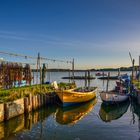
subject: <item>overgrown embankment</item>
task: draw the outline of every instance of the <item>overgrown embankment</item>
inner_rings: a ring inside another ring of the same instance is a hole
[[[19,87],[8,89],[1,89],[0,92],[0,101],[1,103],[11,101],[15,101],[13,100],[19,99],[24,97],[28,97],[29,95],[30,94],[35,95],[45,93],[55,92],[55,90],[51,84],[45,84],[41,85],[35,85],[29,86]],[[58,86],[61,89],[67,89],[74,88],[75,86],[75,84],[71,83],[59,83]]]

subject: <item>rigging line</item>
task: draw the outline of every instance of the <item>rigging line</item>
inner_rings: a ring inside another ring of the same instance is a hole
[[[37,57],[29,56],[20,54],[16,54],[7,52],[0,51],[1,54],[12,55],[13,56],[20,57],[24,57],[26,60],[28,58],[33,59],[37,59]],[[58,62],[71,63],[72,65],[72,61],[67,61],[56,59],[52,59],[44,57],[40,57],[41,60],[47,60],[55,62],[57,61]]]
[[[0,60],[0,62],[7,62],[20,64],[25,64],[36,65],[35,63],[31,63],[21,62],[10,61],[4,60]]]
[[[0,62],[7,62],[12,63],[23,64],[36,65],[36,63],[21,62],[12,61],[4,60],[0,60]],[[49,64],[47,63],[40,63],[41,65],[44,64]]]
[[[7,52],[0,51],[1,54],[12,55],[12,56],[16,56],[19,57],[17,56],[27,58],[37,59],[37,57],[28,56],[20,54],[16,54]]]

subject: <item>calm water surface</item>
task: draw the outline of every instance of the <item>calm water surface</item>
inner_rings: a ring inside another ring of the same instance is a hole
[[[19,140],[24,139],[31,140],[29,139],[44,140],[139,140],[140,138],[140,107],[134,103],[127,102],[118,106],[114,106],[110,107],[103,105],[101,100],[99,96],[99,91],[100,91],[106,88],[106,81],[96,79],[90,82],[90,86],[98,86],[97,99],[80,105],[67,108],[64,109],[57,105],[46,106],[46,107],[34,112],[32,112],[26,116],[22,115],[18,117],[14,118],[10,120],[5,123],[0,123],[0,139],[13,140]],[[56,73],[50,73],[50,80],[52,81],[56,80],[60,82],[61,81],[68,81],[60,79],[63,76],[68,76],[68,73],[63,73],[60,72]],[[109,81],[109,89],[112,89],[115,84],[115,81]],[[76,81],[78,86],[84,86],[84,81]],[[78,75],[84,75],[84,73],[75,73]],[[112,73],[112,75],[116,75],[116,73]]]

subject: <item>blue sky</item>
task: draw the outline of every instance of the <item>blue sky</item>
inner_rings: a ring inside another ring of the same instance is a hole
[[[127,66],[131,65],[129,55],[129,51],[136,60],[136,64],[138,64],[138,58],[140,50],[140,0],[8,0],[0,0],[0,50],[3,51],[36,56],[39,51],[42,56],[50,58],[56,58],[64,60],[70,60],[75,57],[76,68],[82,68],[82,69],[102,67],[114,67]],[[0,54],[0,57],[3,57],[8,60],[8,59],[12,60],[14,58],[9,58]]]

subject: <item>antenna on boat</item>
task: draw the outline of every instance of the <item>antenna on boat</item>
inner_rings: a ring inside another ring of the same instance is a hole
[[[133,61],[131,53],[129,51],[129,55],[132,63],[133,63]]]
[[[134,71],[134,67],[135,59],[133,59],[130,52],[129,51],[129,55],[132,63],[132,76],[131,83],[133,81]]]

